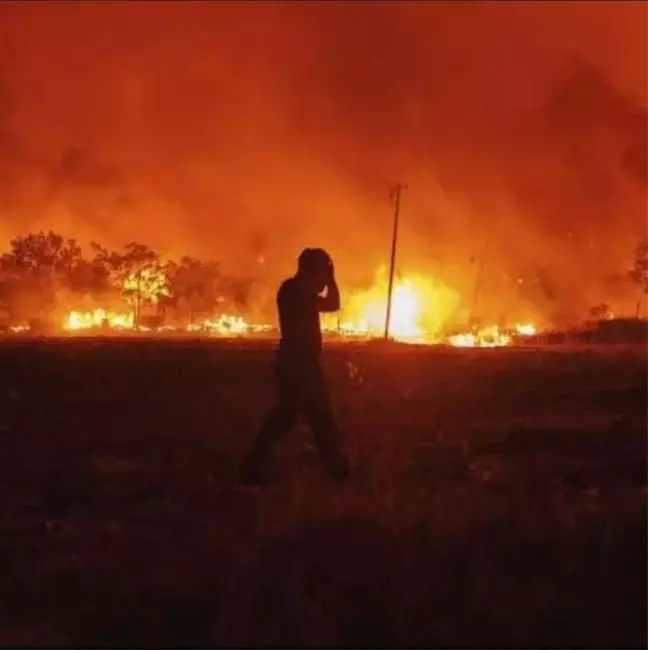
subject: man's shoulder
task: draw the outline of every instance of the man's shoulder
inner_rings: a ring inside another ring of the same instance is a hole
[[[295,291],[295,280],[292,276],[283,281],[280,285],[277,293],[280,295],[286,294]]]
[[[277,295],[277,301],[282,302],[291,301],[297,295],[298,291],[298,287],[294,277],[291,277],[284,280],[281,284],[278,290]]]
[[[302,308],[315,302],[316,296],[309,293],[298,279],[294,277],[290,277],[282,282],[277,293],[277,300],[279,304],[288,304],[298,306]]]

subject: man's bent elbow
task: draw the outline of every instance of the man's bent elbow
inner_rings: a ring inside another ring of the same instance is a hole
[[[319,311],[326,313],[336,312],[340,310],[340,300],[328,299],[324,298],[320,303],[319,307]]]

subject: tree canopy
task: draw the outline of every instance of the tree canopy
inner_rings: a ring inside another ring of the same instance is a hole
[[[55,311],[69,309],[74,302],[87,296],[100,300],[108,296],[121,301],[130,312],[135,328],[139,325],[144,310],[154,308],[163,313],[169,306],[191,323],[197,315],[211,316],[224,309],[244,310],[248,302],[253,281],[224,275],[218,262],[183,255],[179,260],[164,260],[154,248],[140,242],[129,242],[120,250],[112,251],[94,241],[91,245],[92,257],[84,257],[82,249],[74,239],[66,239],[57,232],[40,232],[17,237],[10,242],[10,250],[0,256],[0,307],[14,320],[49,319]]]

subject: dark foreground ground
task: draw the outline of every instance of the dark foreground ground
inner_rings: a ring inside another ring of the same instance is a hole
[[[330,349],[327,364],[338,415],[357,469],[354,483],[343,488],[328,484],[306,434],[298,429],[280,449],[271,486],[262,491],[235,489],[236,466],[271,398],[270,348],[210,343],[91,340],[0,344],[0,644],[73,645],[345,645],[646,647],[646,383],[646,347],[524,351],[500,350],[385,349],[376,345]]]

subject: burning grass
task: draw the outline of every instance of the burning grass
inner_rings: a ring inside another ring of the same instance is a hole
[[[529,323],[514,323],[505,328],[496,324],[474,327],[465,331],[450,333],[446,327],[457,312],[459,301],[458,296],[441,282],[431,277],[414,274],[397,279],[394,287],[390,325],[390,336],[397,341],[421,344],[446,344],[458,347],[496,347],[509,345],[516,340],[537,333],[536,327]],[[269,323],[252,323],[242,314],[220,313],[192,320],[188,323],[159,321],[154,325],[143,325],[135,315],[141,311],[131,305],[131,309],[115,310],[99,307],[89,311],[71,310],[61,319],[60,328],[62,332],[75,333],[102,330],[126,332],[134,330],[145,331],[187,332],[219,336],[245,336],[271,332],[275,328]],[[387,280],[384,268],[379,268],[371,289],[364,291],[347,291],[344,300],[344,308],[341,314],[321,315],[322,327],[325,334],[350,339],[370,339],[383,337],[387,302]],[[127,276],[125,286],[132,295],[132,286],[154,286],[151,295],[145,294],[148,303],[156,306],[165,293],[166,282],[162,271],[153,276],[144,275],[144,280]],[[20,324],[9,329],[16,333],[29,331],[29,325]]]
[[[1,434],[4,467],[0,477],[0,555],[5,560],[0,588],[0,642],[4,645],[268,645],[571,646],[646,647],[646,348],[523,351],[519,349],[480,350],[368,345],[329,346],[326,359],[336,410],[356,467],[354,483],[340,489],[326,483],[308,437],[298,430],[280,447],[270,487],[259,492],[234,489],[235,468],[271,398],[271,348],[252,342],[86,339],[18,341],[0,346]]]

